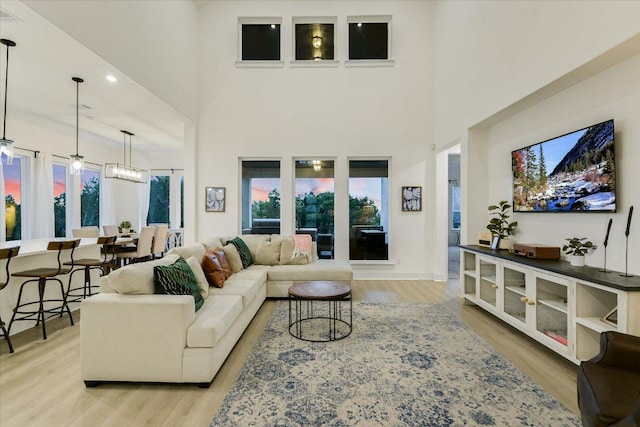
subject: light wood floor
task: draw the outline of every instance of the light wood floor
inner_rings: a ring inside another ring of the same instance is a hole
[[[208,389],[200,389],[194,386],[141,384],[106,384],[87,390],[80,378],[80,356],[79,325],[70,326],[68,320],[58,318],[47,323],[48,340],[42,341],[39,329],[32,329],[16,335],[13,340],[16,352],[9,355],[5,341],[0,339],[0,426],[119,426],[207,426],[235,379],[273,310],[275,302],[267,299]],[[454,280],[449,283],[425,281],[353,281],[353,301],[385,302],[442,303],[459,315],[462,321],[572,411],[578,415],[575,380],[577,367],[479,308],[465,305],[455,296],[457,284]]]

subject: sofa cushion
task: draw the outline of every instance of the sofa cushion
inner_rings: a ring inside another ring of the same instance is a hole
[[[200,293],[200,290],[193,272],[187,263],[183,258],[179,258],[176,262],[170,265],[162,265],[153,267],[153,277],[155,293],[158,294],[181,295],[192,295],[195,303],[195,310],[198,311],[204,303],[204,299]]]
[[[203,298],[207,298],[209,288],[209,284],[206,278],[201,265],[198,261],[194,255],[185,260],[193,272],[197,282],[200,289],[200,292]]]
[[[195,243],[190,245],[179,247],[175,247],[168,251],[167,254],[176,254],[185,259],[187,259],[192,256],[195,256],[198,262],[202,263],[205,251],[204,245],[200,243]]]
[[[204,303],[202,309],[196,313],[196,319],[187,330],[187,347],[195,348],[199,347],[206,348],[214,347],[216,343],[220,340],[243,311],[242,297],[235,295],[219,295],[215,296],[211,295]]]
[[[255,263],[261,265],[274,265],[279,264],[280,258],[280,254],[282,245],[282,241],[275,242],[265,241],[259,241],[257,247],[255,259]]]
[[[351,267],[348,261],[336,260],[320,260],[306,265],[299,265],[273,266],[267,272],[268,281],[295,281],[320,280],[351,281],[353,276]]]
[[[108,276],[109,286],[118,293],[123,294],[137,294],[150,295],[154,293],[153,270],[155,266],[172,264],[181,257],[177,254],[170,254],[158,260],[146,262],[130,264],[124,267],[112,271]]]
[[[233,271],[228,261],[227,260],[223,250],[219,245],[211,250],[217,257],[225,276],[225,280],[229,278],[232,275]]]
[[[222,248],[226,258],[231,268],[233,273],[237,273],[243,269],[242,261],[238,252],[235,246],[231,244],[224,245]]]
[[[265,283],[267,280],[267,271],[272,267],[254,264],[247,269],[242,270],[232,276],[232,280],[253,280],[258,281],[261,283]]]
[[[256,296],[260,290],[261,286],[265,286],[264,282],[260,280],[242,279],[237,279],[234,274],[225,284],[225,288],[210,288],[210,295],[238,295],[242,297],[244,307],[248,306]]]
[[[266,234],[246,234],[244,235],[238,236],[246,245],[250,252],[253,257],[255,257],[257,250],[257,246],[260,241],[270,241],[270,235]]]
[[[239,254],[240,258],[242,262],[242,267],[246,268],[254,263],[252,255],[248,247],[244,241],[240,237],[236,237],[226,242],[227,244],[231,244],[235,246]]]
[[[282,241],[280,256],[280,264],[285,265],[289,263],[293,258],[295,247],[295,239],[291,236],[282,236],[281,243]],[[274,237],[272,235],[272,241],[274,241]]]
[[[225,282],[225,275],[223,271],[219,261],[214,252],[207,250],[204,255],[202,267],[205,275],[210,285],[215,287],[222,288]]]
[[[206,249],[213,250],[214,248],[223,246],[226,239],[222,241],[222,238],[218,237],[212,237],[202,242],[205,248]]]

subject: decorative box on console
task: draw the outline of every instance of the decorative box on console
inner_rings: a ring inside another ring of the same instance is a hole
[[[513,250],[515,255],[524,256],[529,258],[540,259],[560,259],[560,248],[553,246],[548,246],[531,243],[514,243]]]

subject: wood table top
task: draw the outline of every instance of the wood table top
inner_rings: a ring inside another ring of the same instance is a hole
[[[288,292],[290,296],[303,299],[318,300],[334,300],[344,298],[351,294],[351,286],[342,283],[329,281],[310,281],[302,283],[295,284],[290,287]]]

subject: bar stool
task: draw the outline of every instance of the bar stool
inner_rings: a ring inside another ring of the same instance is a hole
[[[98,285],[91,285],[91,276],[90,274],[92,269],[99,269],[102,276],[108,273],[111,264],[116,257],[114,244],[116,240],[116,236],[105,236],[97,238],[97,244],[102,246],[101,251],[101,258],[97,259],[84,259],[72,260],[64,263],[65,266],[71,266],[72,270],[69,274],[69,281],[66,295],[67,303],[80,301],[92,295],[92,288],[98,288]],[[83,287],[71,288],[73,274],[80,271],[84,271],[84,282]],[[75,291],[82,290],[82,294],[76,294]]]
[[[19,291],[17,303],[12,316],[9,326],[8,331],[10,331],[14,321],[36,320],[36,326],[42,321],[42,327],[43,339],[47,339],[45,326],[46,314],[56,315],[63,316],[65,309],[67,310],[71,325],[75,325],[66,299],[66,295],[63,283],[57,276],[67,274],[72,270],[69,268],[63,268],[63,264],[61,258],[62,252],[70,250],[70,258],[73,262],[73,253],[80,243],[80,239],[75,240],[61,241],[53,241],[48,243],[47,250],[52,251],[57,251],[57,267],[44,267],[13,273],[11,277],[18,277],[31,278],[22,283]],[[25,285],[38,282],[38,289],[39,299],[36,301],[22,302],[22,296]],[[59,283],[61,292],[61,299],[44,299],[44,295],[46,286],[49,281],[55,281]],[[45,304],[59,304],[59,306],[45,307]],[[37,305],[37,310],[28,308],[33,305]]]
[[[6,273],[6,281],[0,283],[0,290],[5,288],[9,282],[10,277],[9,266],[12,257],[16,256],[18,254],[20,247],[16,246],[10,248],[0,249],[0,260],[7,259],[5,267]],[[5,327],[5,324],[0,317],[0,327],[3,335],[7,341],[10,353],[13,353],[14,351],[8,332]]]

